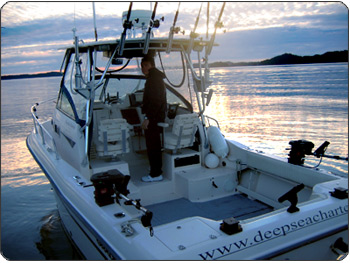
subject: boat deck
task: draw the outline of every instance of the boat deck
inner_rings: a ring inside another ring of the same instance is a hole
[[[153,212],[153,218],[152,222],[153,226],[161,225],[185,218],[189,217],[198,216],[215,220],[221,220],[232,217],[241,220],[249,218],[270,212],[274,209],[258,201],[252,200],[241,194],[237,194],[235,195],[226,197],[206,202],[192,202],[184,198],[174,200],[152,205],[146,206],[146,208]]]

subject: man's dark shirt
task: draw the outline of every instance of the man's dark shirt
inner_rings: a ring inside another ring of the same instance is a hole
[[[151,68],[148,75],[146,80],[143,98],[143,104],[142,111],[146,116],[150,120],[160,122],[164,121],[167,107],[166,94],[165,84],[163,80],[165,76],[162,72],[155,68]]]

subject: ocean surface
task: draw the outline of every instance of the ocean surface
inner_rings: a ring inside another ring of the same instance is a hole
[[[237,140],[254,149],[288,158],[288,141],[303,139],[311,141],[315,144],[314,150],[326,140],[330,142],[326,154],[348,157],[348,64],[343,63],[325,64],[216,68],[211,70],[212,87],[215,92],[208,108],[206,114],[217,119],[226,137]],[[34,103],[48,100],[57,96],[60,78],[47,78],[25,79],[1,81],[1,252],[4,257],[11,260],[66,260],[79,259],[74,249],[67,239],[62,228],[51,186],[46,178],[26,148],[25,138],[33,128],[33,121],[29,110]],[[342,176],[348,177],[348,163],[343,161],[323,158],[320,167]],[[55,105],[51,102],[43,103],[38,107],[38,117],[44,121],[52,112]],[[319,164],[320,159],[309,157],[306,161],[307,165],[314,166]]]

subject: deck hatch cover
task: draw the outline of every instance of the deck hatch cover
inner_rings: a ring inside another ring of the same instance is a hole
[[[221,234],[210,227],[199,219],[194,219],[184,222],[180,221],[156,230],[154,236],[167,246],[167,247],[173,251],[179,251],[200,243],[211,240],[213,236],[219,237]]]

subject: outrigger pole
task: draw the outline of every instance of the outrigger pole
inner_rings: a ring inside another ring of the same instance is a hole
[[[155,5],[152,13],[152,17],[151,17],[149,25],[148,30],[146,33],[145,39],[144,46],[143,54],[147,54],[148,53],[150,37],[151,31],[154,26],[154,20],[158,3],[159,2],[155,2]]]

